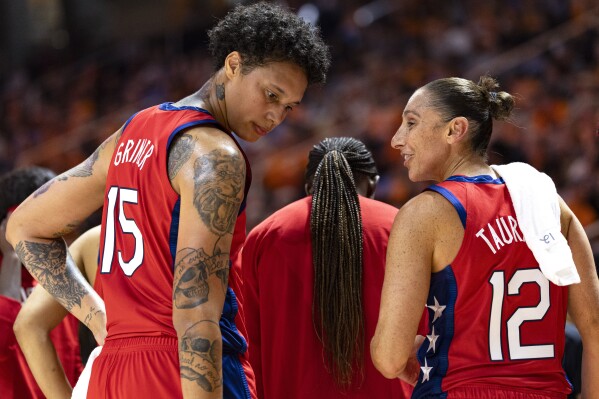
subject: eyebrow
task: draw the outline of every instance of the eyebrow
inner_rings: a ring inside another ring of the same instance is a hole
[[[286,93],[282,88],[277,85],[273,83],[271,83],[272,87],[281,94],[284,95],[286,95]],[[300,103],[300,101],[295,101],[297,102],[292,102],[289,104],[299,105]]]
[[[421,117],[421,116],[418,112],[411,110],[405,110],[402,115],[405,116],[410,113],[411,113],[419,117]]]

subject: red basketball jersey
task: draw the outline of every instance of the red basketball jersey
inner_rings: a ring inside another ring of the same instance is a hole
[[[311,197],[307,197],[290,204],[274,213],[251,231],[243,250],[243,270],[248,332],[250,339],[250,359],[255,372],[259,397],[264,399],[295,398],[325,399],[342,398],[350,399],[385,398],[408,398],[412,388],[398,379],[386,379],[374,368],[368,347],[374,333],[379,312],[381,291],[384,275],[385,256],[389,234],[397,209],[381,202],[359,196],[363,230],[363,303],[365,330],[364,375],[355,374],[353,387],[342,391],[336,384],[323,360],[323,347],[315,332],[312,311],[314,276],[310,227]]]
[[[552,397],[565,397],[571,389],[561,365],[565,340],[564,331],[569,289],[551,284],[541,272],[538,263],[527,246],[518,224],[509,194],[503,180],[484,176],[469,177],[454,176],[441,183],[427,188],[444,196],[455,207],[465,229],[462,245],[454,261],[443,270],[432,274],[429,293],[426,306],[429,312],[429,332],[418,353],[422,370],[412,398],[436,397],[451,398],[467,391],[471,393],[479,389],[541,394]]]
[[[177,107],[169,102],[140,111],[128,120],[114,152],[108,172],[102,225],[98,282],[101,286],[107,310],[107,340],[130,337],[163,335],[177,337],[172,320],[173,274],[178,231],[180,197],[173,189],[168,177],[167,165],[168,149],[175,136],[186,129],[202,125],[210,125],[222,130],[233,138],[207,111],[196,107]],[[232,264],[229,276],[229,285],[220,324],[223,340],[223,353],[243,354],[246,349],[243,326],[240,322],[240,309],[236,297],[241,288],[236,259],[245,238],[245,196],[237,219],[230,253]],[[245,195],[250,188],[251,172],[246,158],[246,172]]]

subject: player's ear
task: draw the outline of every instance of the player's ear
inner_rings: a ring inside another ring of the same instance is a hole
[[[241,74],[241,69],[242,65],[240,52],[234,51],[229,53],[225,60],[224,67],[225,72],[226,76],[230,79]]]
[[[451,144],[459,142],[465,139],[467,135],[469,124],[468,119],[464,117],[457,117],[452,119],[449,123],[448,130],[446,134],[447,143]]]

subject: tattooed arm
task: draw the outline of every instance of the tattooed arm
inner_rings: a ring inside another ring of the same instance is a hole
[[[245,163],[243,157],[231,139],[219,131],[209,128],[197,128],[189,131],[177,137],[170,149],[168,167],[173,188],[181,195],[180,223],[174,274],[173,297],[173,322],[179,338],[179,353],[182,390],[184,398],[222,398],[222,340],[219,323],[228,284],[229,254],[235,222],[243,196],[245,180]]]
[[[106,334],[105,306],[102,300],[91,287],[68,254],[67,248],[62,236],[72,231],[86,218],[103,205],[107,171],[116,142],[121,130],[109,138],[86,160],[77,166],[51,180],[26,199],[14,212],[10,217],[7,229],[7,239],[14,247],[21,261],[38,282],[64,307],[92,330],[97,341],[102,343]]]
[[[37,286],[29,297],[19,313],[14,325],[15,334],[29,366],[37,382],[45,396],[50,399],[55,398],[71,398],[72,388],[66,376],[55,349],[54,345],[49,336],[51,331],[64,319],[68,313],[43,287]],[[89,230],[74,241],[69,248],[74,261],[90,283],[93,285],[97,268],[97,262],[100,234],[100,225]]]

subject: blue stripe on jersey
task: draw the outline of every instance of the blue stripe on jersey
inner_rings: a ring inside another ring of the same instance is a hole
[[[173,102],[166,102],[161,104],[157,107],[161,110],[165,111],[169,111],[190,110],[197,111],[211,115],[210,112],[202,108],[193,106],[175,106]]]
[[[176,202],[171,213],[171,225],[169,231],[169,236],[168,240],[170,252],[172,257],[172,262],[171,269],[174,273],[175,260],[178,237],[178,233],[180,213],[180,196]]]
[[[428,381],[423,381],[424,375],[422,369],[412,396],[413,399],[424,398],[436,398],[443,399],[447,398],[447,393],[442,391],[442,382],[447,373],[449,365],[449,351],[454,333],[454,314],[458,291],[456,280],[452,268],[449,266],[439,272],[431,274],[429,294],[427,300],[427,306],[445,306],[440,316],[435,320],[435,313],[433,309],[428,308],[429,324],[428,335],[433,335],[434,326],[434,335],[438,336],[433,350],[430,339],[426,337],[417,354],[420,365],[424,367],[426,358],[426,365],[431,368]]]
[[[201,125],[213,125],[217,127],[219,126],[217,122],[215,120],[211,119],[205,119],[207,120],[202,120],[190,122],[182,125],[179,125],[169,136],[169,138],[167,142],[167,151],[170,147],[171,143],[175,136],[177,134],[183,130],[194,126]]]
[[[428,187],[427,186],[426,190],[434,191],[440,194],[448,200],[454,207],[457,211],[461,221],[464,228],[466,228],[467,213],[464,207],[458,199],[450,191],[443,187],[436,185],[432,185]]]
[[[504,180],[500,177],[495,179],[489,175],[467,176],[455,175],[457,176],[452,176],[446,179],[446,181],[453,181],[460,182],[475,183],[498,184],[505,184]]]

